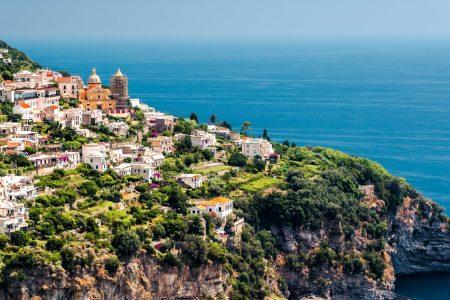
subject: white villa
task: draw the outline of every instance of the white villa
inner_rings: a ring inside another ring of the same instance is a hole
[[[216,145],[217,144],[216,137],[214,134],[205,132],[200,130],[196,130],[190,137],[192,144],[194,147],[198,147],[203,150]]]
[[[203,182],[203,176],[200,174],[182,174],[178,176],[177,179],[190,187],[194,189],[199,188],[202,186]]]
[[[266,158],[270,156],[270,155],[274,153],[274,151],[270,142],[264,139],[260,138],[250,138],[242,141],[242,154],[251,159],[252,159],[256,156],[260,156],[262,158]]]
[[[233,203],[230,199],[223,197],[217,197],[212,199],[204,201],[196,201],[194,206],[189,209],[189,213],[194,214],[201,214],[206,213],[218,216],[218,217],[222,218],[226,217],[232,213],[233,209]]]
[[[150,181],[154,178],[155,173],[155,169],[154,168],[151,164],[143,163],[131,163],[131,174],[134,175],[139,175],[143,176],[144,180],[149,182]]]

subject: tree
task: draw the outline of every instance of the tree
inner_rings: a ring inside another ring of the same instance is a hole
[[[253,164],[257,171],[261,172],[262,171],[265,169],[265,165],[266,165],[264,161],[262,160],[261,156],[257,155],[253,158]]]
[[[183,260],[187,262],[192,266],[197,267],[205,263],[207,259],[207,247],[205,242],[200,236],[194,235],[187,235],[184,240],[180,245]]]
[[[6,246],[9,240],[8,236],[4,234],[0,234],[0,250],[4,249]]]
[[[193,112],[191,113],[189,118],[197,123],[198,123],[198,117],[195,112]]]
[[[249,121],[245,121],[242,125],[241,129],[241,133],[245,135],[247,135],[247,131],[250,129],[251,123]]]
[[[209,119],[211,124],[215,124],[217,120],[216,115],[214,114],[212,114]]]
[[[185,213],[187,209],[187,204],[188,198],[184,191],[178,186],[180,185],[171,185],[173,186],[169,187],[167,195],[168,195],[168,203],[169,205],[177,210],[182,213]]]
[[[228,160],[228,164],[232,166],[244,167],[247,163],[247,157],[243,154],[239,152],[236,151],[231,154]]]
[[[265,127],[263,131],[262,137],[267,140],[270,141],[270,139],[268,135],[267,129]]]
[[[124,258],[128,258],[135,254],[140,247],[141,246],[139,238],[137,234],[133,232],[127,231],[121,231],[116,233],[113,238],[111,243],[119,257]]]
[[[187,230],[188,234],[201,235],[202,235],[204,231],[204,227],[201,219],[199,215],[189,215],[187,218],[188,228]]]
[[[19,230],[20,231],[15,231],[11,233],[11,244],[18,246],[25,246],[29,245],[32,241],[32,240],[28,232],[23,231]]]
[[[232,128],[231,124],[225,121],[222,121],[219,125],[219,126],[227,128],[230,130],[232,130]]]

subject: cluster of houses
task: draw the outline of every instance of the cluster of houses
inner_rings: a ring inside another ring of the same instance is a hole
[[[9,233],[18,230],[27,228],[28,210],[24,205],[22,200],[35,198],[37,194],[36,188],[32,185],[32,177],[11,175],[0,177],[0,233]]]
[[[4,153],[27,153],[27,158],[33,163],[37,170],[45,168],[72,168],[83,162],[100,173],[112,168],[119,176],[139,175],[147,182],[159,181],[161,177],[160,168],[166,155],[175,152],[175,143],[185,139],[187,135],[179,133],[172,135],[162,134],[168,131],[173,131],[177,121],[176,117],[159,112],[135,99],[128,98],[128,80],[119,70],[110,77],[110,88],[103,88],[101,80],[94,68],[86,86],[80,76],[65,76],[53,71],[40,69],[33,72],[22,71],[14,75],[14,80],[0,81],[0,101],[12,103],[14,113],[21,116],[22,122],[0,122],[0,151]],[[78,134],[88,137],[96,137],[95,133],[90,130],[91,126],[105,125],[110,132],[118,136],[128,137],[130,129],[124,118],[130,115],[134,110],[129,108],[130,103],[132,108],[139,108],[143,115],[143,130],[137,133],[137,141],[124,143],[91,143],[82,145],[81,151],[61,151],[61,145],[48,145],[48,138],[32,130],[33,123],[43,121],[58,122],[62,128],[73,128]],[[19,200],[23,199],[31,199],[36,196],[36,190],[32,184],[32,178],[9,175],[0,179],[0,232],[9,232],[26,227],[28,215],[27,210]],[[239,134],[227,128],[209,124],[205,130],[195,130],[188,136],[193,146],[203,150],[209,150],[217,158],[225,152],[218,147],[218,139],[224,139],[241,147],[242,154],[251,159],[257,156],[267,160],[275,154],[270,142],[260,138],[242,138]],[[218,197],[213,199],[194,202],[189,213],[196,214],[209,213],[224,218],[231,214],[234,205],[229,198]],[[179,174],[176,178],[181,185],[193,189],[201,188],[207,178],[199,174]],[[64,108],[60,105],[60,98],[69,99],[77,99],[79,103],[78,107]],[[30,155],[26,150],[30,148],[46,150]],[[142,136],[151,133],[151,137],[146,140],[146,147],[142,143]]]

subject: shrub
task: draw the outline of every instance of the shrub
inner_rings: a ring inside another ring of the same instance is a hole
[[[11,244],[18,246],[26,246],[30,244],[31,244],[32,240],[29,233],[24,231],[19,230],[11,233]]]
[[[247,164],[247,157],[243,154],[239,152],[235,151],[237,152],[233,152],[228,159],[228,164],[232,166],[243,167]]]
[[[0,250],[3,250],[6,246],[9,241],[9,240],[8,236],[4,234],[0,234]]]
[[[50,237],[46,243],[46,249],[49,251],[59,251],[63,248],[64,244],[64,240],[60,238],[54,237]]]
[[[122,231],[115,234],[113,238],[111,243],[116,252],[120,258],[127,258],[135,254],[138,249],[140,248],[141,244],[138,236],[136,233],[128,231]]]
[[[112,275],[115,274],[120,265],[120,262],[117,256],[110,256],[104,261],[105,268],[108,272],[108,273]]]

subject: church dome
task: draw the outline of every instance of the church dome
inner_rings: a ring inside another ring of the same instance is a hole
[[[91,75],[88,80],[88,84],[101,84],[101,80],[99,76],[96,73],[96,69],[94,68],[93,67]]]

